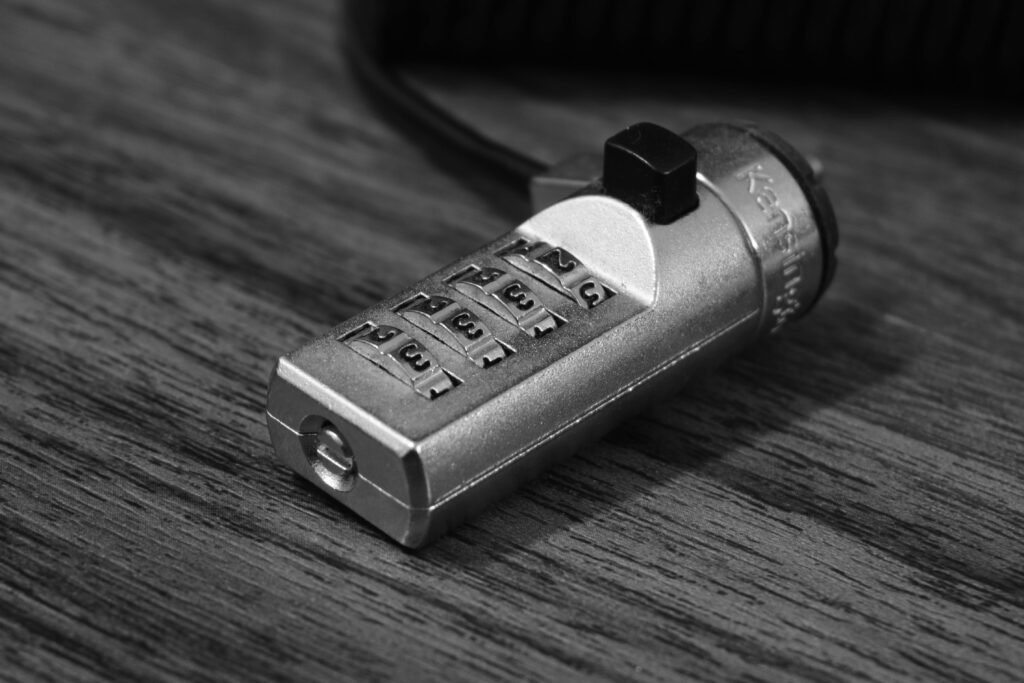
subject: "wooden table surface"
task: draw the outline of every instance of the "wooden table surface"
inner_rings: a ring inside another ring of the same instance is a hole
[[[925,102],[833,89],[811,91],[529,72],[478,74],[457,70],[418,70],[415,82],[476,126],[548,161],[595,146],[627,123],[649,119],[680,129],[709,119],[758,120],[823,160],[842,233],[838,278],[814,314],[611,434],[423,552],[406,552],[273,462],[262,413],[266,380],[275,357],[499,234],[527,215],[507,188],[429,156],[368,101],[337,54],[332,1],[0,0],[0,666],[2,680],[567,680],[1024,680],[1024,117],[992,105]]]

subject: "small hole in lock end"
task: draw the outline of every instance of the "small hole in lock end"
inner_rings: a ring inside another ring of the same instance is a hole
[[[304,440],[304,451],[311,467],[321,482],[333,491],[344,492],[351,490],[357,479],[356,461],[350,446],[341,433],[332,423],[324,421],[316,434],[307,434]]]

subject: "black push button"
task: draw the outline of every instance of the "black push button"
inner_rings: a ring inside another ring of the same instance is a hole
[[[696,150],[678,134],[651,123],[639,123],[630,126],[607,140],[604,153],[603,183],[607,194],[626,202],[642,213],[649,220],[661,224],[668,223],[697,207],[698,201],[696,190]]]

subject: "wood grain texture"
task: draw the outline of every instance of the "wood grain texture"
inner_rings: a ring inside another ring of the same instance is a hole
[[[684,128],[701,120],[756,119],[824,160],[841,227],[840,271],[814,315],[701,380],[426,550],[406,553],[273,462],[262,414],[266,379],[275,357],[511,227],[510,200],[486,180],[437,164],[372,108],[336,55],[331,1],[0,0],[0,643],[0,680],[566,680],[1024,680],[1024,230],[1024,127],[1019,116],[991,109],[886,101],[861,93],[792,91],[535,73],[472,74],[421,69],[416,81],[475,124],[548,161],[595,144],[628,122],[648,119]]]

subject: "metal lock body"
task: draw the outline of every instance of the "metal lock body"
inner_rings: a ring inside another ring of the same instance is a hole
[[[593,181],[570,198],[550,206],[504,236],[334,328],[329,333],[279,360],[271,379],[267,409],[270,434],[279,460],[405,546],[420,547],[602,434],[653,399],[676,392],[690,375],[717,363],[807,311],[827,285],[834,267],[835,222],[829,202],[804,160],[777,137],[748,125],[712,124],[690,130],[681,137],[696,156],[693,166],[646,157],[643,142],[624,137],[628,163],[640,163],[639,175],[608,167],[613,154],[606,149],[605,179]],[[676,173],[692,173],[691,197],[675,203],[658,192],[675,192],[688,181]],[[664,182],[647,193],[641,183]],[[637,178],[642,186],[620,191]],[[675,204],[682,215],[664,215]]]

